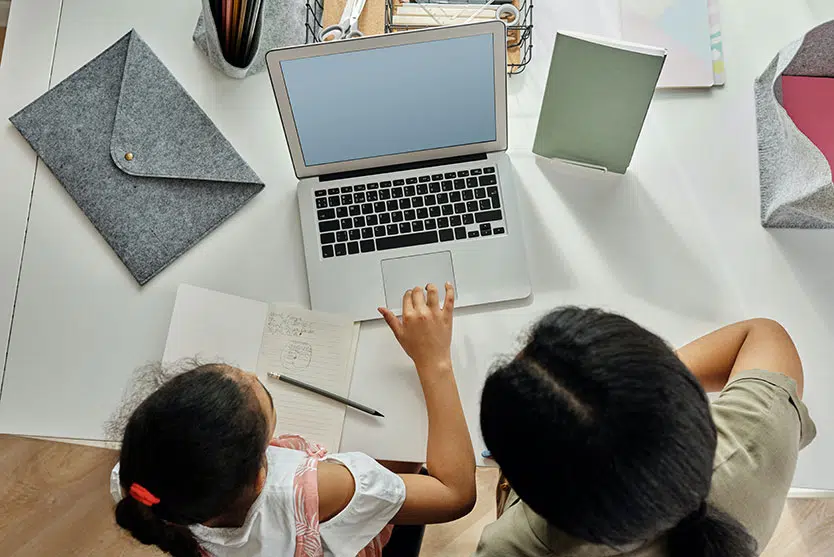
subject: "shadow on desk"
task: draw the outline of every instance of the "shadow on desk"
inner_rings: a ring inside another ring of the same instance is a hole
[[[598,250],[614,280],[628,293],[653,305],[673,312],[706,321],[721,322],[729,302],[721,298],[723,290],[719,279],[705,260],[694,253],[646,191],[634,173],[628,173],[623,176],[607,176],[603,179],[586,179],[561,173],[557,167],[545,161],[537,161],[540,169]]]
[[[136,557],[163,554],[134,541],[115,524],[112,502],[109,491],[109,474],[119,456],[115,450],[0,435],[0,555],[7,557],[49,556],[53,557],[83,555],[93,557],[113,556]]]

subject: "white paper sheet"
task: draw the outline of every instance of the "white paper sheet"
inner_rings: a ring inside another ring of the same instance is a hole
[[[271,305],[263,331],[257,367],[257,373],[272,395],[278,416],[277,434],[299,434],[326,447],[331,452],[339,449],[346,409],[345,405],[267,377],[268,372],[281,374],[346,397],[349,392],[360,325],[345,317],[316,312],[289,306]]]

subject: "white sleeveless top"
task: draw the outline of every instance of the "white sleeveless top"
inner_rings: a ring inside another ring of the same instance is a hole
[[[190,526],[191,531],[208,554],[217,557],[292,556],[306,554],[295,542],[305,537],[305,532],[298,532],[298,505],[304,505],[295,494],[294,481],[300,468],[308,461],[309,455],[303,451],[271,446],[267,450],[268,470],[266,482],[261,493],[252,505],[242,526],[235,528],[213,528],[200,525]],[[368,456],[361,453],[336,453],[319,459],[339,462],[347,468],[354,478],[355,492],[347,506],[336,516],[318,526],[321,549],[315,552],[324,557],[355,557],[379,535],[402,506],[406,495],[403,480]],[[119,463],[111,473],[111,494],[117,503],[123,496],[119,480]]]

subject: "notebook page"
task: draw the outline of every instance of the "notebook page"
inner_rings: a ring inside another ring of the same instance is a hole
[[[270,308],[264,329],[256,373],[273,396],[278,418],[275,434],[300,434],[310,441],[318,442],[332,452],[338,451],[346,409],[345,405],[285,383],[267,377],[268,372],[281,374],[346,397],[349,391],[360,325],[348,318],[289,306],[273,304]]]

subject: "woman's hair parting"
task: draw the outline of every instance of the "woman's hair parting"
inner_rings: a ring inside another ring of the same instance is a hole
[[[516,492],[527,505],[556,528],[584,541],[623,548],[665,536],[671,557],[754,557],[755,541],[736,520],[706,502],[710,489],[717,437],[706,394],[694,376],[664,341],[627,318],[600,310],[566,307],[551,312],[534,325],[524,348],[516,358],[497,365],[487,379],[481,398],[481,426],[485,443]]]
[[[116,522],[144,544],[154,545],[176,557],[199,557],[204,553],[187,526],[202,523],[227,513],[249,489],[254,489],[259,472],[264,464],[268,425],[251,386],[238,381],[226,366],[209,363],[170,379],[143,401],[131,415],[125,427],[120,458],[120,481],[125,496],[116,506]]]

